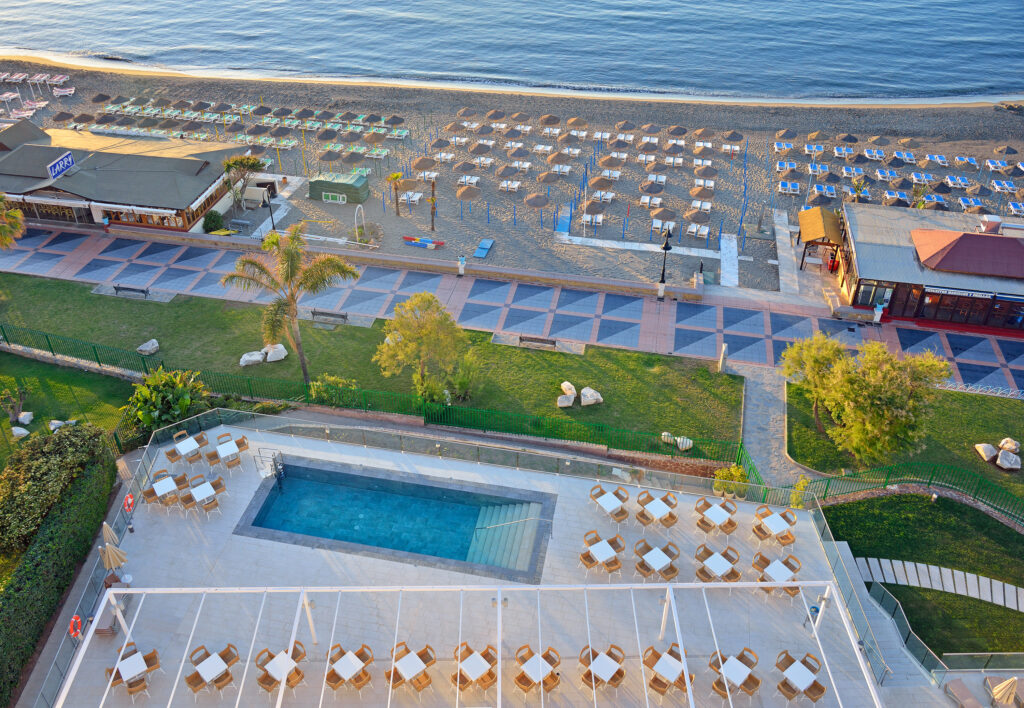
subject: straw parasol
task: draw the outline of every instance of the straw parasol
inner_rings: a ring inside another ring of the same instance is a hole
[[[245,131],[245,125],[240,121],[235,121],[224,125],[224,131],[227,133],[239,133]]]
[[[684,152],[685,149],[683,145],[679,143],[674,143],[666,146],[663,151],[667,155],[678,155]]]
[[[841,182],[841,178],[837,174],[829,172],[823,176],[819,178],[819,182],[826,184],[837,184]]]
[[[681,126],[677,125],[673,125],[668,128],[666,132],[668,136],[673,137],[682,137],[686,135],[687,129]]]
[[[787,179],[794,179],[799,180],[802,176],[799,170],[795,168],[790,168],[781,173],[780,177]]]
[[[384,135],[380,133],[376,132],[369,132],[363,134],[363,140],[368,144],[374,145],[378,144],[382,142],[386,139]]]
[[[481,124],[472,130],[473,133],[477,135],[488,135],[494,132],[494,129],[490,125],[486,124]]]
[[[165,130],[175,130],[181,125],[180,121],[173,119],[167,119],[159,124],[159,128]],[[254,126],[249,130],[258,129],[256,133],[249,133],[247,130],[247,134],[254,135],[259,135],[268,131],[267,126]]]
[[[909,189],[913,187],[913,183],[905,177],[899,177],[889,181],[889,185],[892,189],[901,190]]]
[[[227,103],[221,102],[213,106],[210,110],[217,113],[225,113],[229,112],[233,109],[231,105]]]
[[[272,114],[275,117],[279,118],[283,118],[291,116],[293,111],[289,108],[282,107],[273,111]]]
[[[985,215],[992,214],[990,210],[983,206],[972,206],[964,210],[968,213],[978,215]]]
[[[811,197],[807,202],[808,205],[813,206],[822,206],[826,205],[830,203],[831,199],[822,193],[818,193]]]
[[[866,186],[869,186],[875,184],[877,180],[874,178],[866,174],[859,176],[851,181],[853,184],[862,183]]]
[[[932,193],[939,194],[950,194],[952,190],[944,181],[940,180],[934,182],[929,185],[929,188]]]
[[[500,120],[506,117],[506,113],[498,109],[494,109],[486,113],[485,117],[489,120]]]
[[[117,545],[116,544],[120,541],[110,524],[104,521],[102,525],[102,536],[104,543]]]
[[[791,129],[788,128],[777,131],[775,134],[776,139],[781,140],[791,139],[796,137],[797,133]]]
[[[96,104],[106,103],[110,100],[110,96],[104,93],[98,93],[91,98],[91,103]]]
[[[318,155],[318,160],[322,162],[331,163],[340,160],[342,156],[338,152],[331,150],[327,150]]]
[[[399,189],[402,191],[413,191],[423,186],[423,181],[416,178],[405,178],[399,181]]]
[[[855,153],[850,155],[845,158],[847,163],[853,165],[858,165],[867,163],[867,157],[861,153]]]
[[[703,127],[692,132],[694,137],[702,138],[709,137],[713,136],[714,132],[711,128]]]
[[[622,120],[615,124],[615,129],[622,131],[633,130],[636,126],[631,122],[627,120]]]
[[[433,149],[440,149],[448,147],[451,145],[450,141],[444,138],[440,138],[440,137],[431,142],[429,146]]]
[[[888,145],[889,141],[881,135],[871,136],[868,140],[868,142],[875,145],[884,146]]]
[[[553,184],[559,180],[559,176],[556,172],[546,171],[541,173],[537,177],[537,182],[543,184]]]
[[[341,142],[350,143],[354,143],[359,141],[361,134],[357,132],[353,131],[346,131],[338,134],[338,140]]]
[[[564,165],[570,162],[570,157],[566,153],[556,152],[549,155],[546,160],[549,165]]]
[[[854,144],[858,142],[858,138],[852,134],[846,133],[840,133],[835,138],[836,143]]]
[[[850,203],[869,203],[870,199],[866,194],[846,194],[844,197],[844,201]]]
[[[130,105],[135,106],[140,106],[138,107],[144,106],[149,103],[149,99],[145,97],[138,97],[131,101]]]
[[[444,132],[454,133],[463,131],[465,128],[461,123],[457,122],[451,122],[444,127]]]
[[[993,192],[987,187],[979,183],[970,186],[966,189],[966,193],[971,196],[984,197],[991,196]]]
[[[104,567],[107,571],[112,571],[121,567],[127,562],[127,555],[116,544],[107,543],[100,548],[99,554]]]
[[[294,113],[292,117],[296,119],[302,120],[306,120],[313,117],[315,114],[315,112],[307,108],[302,108]]]
[[[453,166],[453,171],[464,174],[467,174],[475,170],[476,166],[473,162],[465,161],[460,161]]]
[[[689,195],[697,199],[707,200],[714,196],[714,192],[706,187],[703,186],[699,187],[694,187],[689,190]]]
[[[117,120],[116,125],[123,127],[134,125],[136,121],[135,117],[127,116],[123,116]]]
[[[539,121],[540,125],[545,126],[556,126],[561,123],[561,119],[557,116],[550,114],[545,114],[540,117]]]
[[[526,206],[531,208],[538,209],[546,207],[550,201],[548,197],[541,193],[531,193],[526,196],[523,201]]]
[[[661,127],[657,125],[652,123],[648,123],[641,126],[640,131],[646,134],[650,135],[654,135],[660,133]]]
[[[272,109],[265,105],[261,105],[256,107],[252,112],[251,115],[258,117],[269,115],[272,111]]]
[[[702,224],[707,224],[710,220],[710,216],[709,214],[698,209],[691,209],[684,213],[684,219],[693,223]]]
[[[909,207],[908,202],[898,197],[889,197],[883,200],[883,205],[888,206]]]
[[[351,151],[345,153],[342,158],[342,162],[349,165],[356,164],[362,161],[364,158],[363,154],[355,151]]]
[[[613,182],[608,178],[601,176],[597,176],[589,179],[588,185],[591,190],[605,190],[609,189],[613,186]]]
[[[807,136],[808,140],[814,141],[819,140],[825,138],[825,132],[820,130],[816,130],[811,132]]]
[[[1003,705],[1014,704],[1017,695],[1018,677],[1012,677],[999,683],[992,688],[992,692],[993,702]]]
[[[999,170],[1002,175],[1008,177],[1019,177],[1024,175],[1024,170],[1018,165],[1008,165],[1008,166]]]
[[[609,142],[607,146],[611,149],[621,150],[630,147],[630,143],[625,140],[620,138],[617,138]]]
[[[600,167],[607,169],[616,169],[622,167],[625,163],[624,159],[611,155],[607,155],[597,160]]]
[[[334,120],[337,114],[335,112],[327,110],[321,110],[316,114],[315,118],[320,121],[325,122],[330,122]]]
[[[138,125],[142,128],[151,128],[156,126],[161,122],[158,118],[149,117],[141,120]],[[225,127],[225,131],[237,127],[237,130],[229,132],[239,132],[245,128],[241,123],[235,123]]]
[[[277,138],[282,138],[286,137],[290,135],[293,129],[283,126],[279,126],[274,128],[271,132],[271,136]]]
[[[644,170],[648,173],[659,173],[663,172],[667,170],[667,166],[662,162],[656,160],[648,162],[644,165]]]
[[[468,153],[475,155],[481,155],[485,154],[491,150],[490,146],[484,143],[477,142],[469,148]]]
[[[456,112],[456,116],[462,118],[468,118],[476,115],[476,111],[469,107],[463,107]]]
[[[566,122],[566,126],[570,128],[579,129],[586,128],[588,124],[587,121],[580,117],[575,116],[569,118]]]
[[[413,160],[411,164],[412,169],[420,171],[427,171],[432,169],[437,166],[437,161],[433,158],[427,156],[423,156]]]
[[[116,122],[117,116],[109,114],[105,114],[97,117],[96,123],[100,125],[105,125]]]
[[[518,129],[514,127],[510,127],[503,131],[503,136],[509,139],[514,139],[522,137],[523,133]]]
[[[657,145],[651,142],[645,142],[638,145],[637,151],[641,153],[648,154],[659,151]]]
[[[511,165],[506,164],[498,167],[495,171],[496,178],[504,179],[510,177],[517,174],[518,170]]]
[[[939,202],[930,201],[923,203],[922,209],[943,211],[949,211],[946,205]]]
[[[640,192],[648,195],[656,195],[662,193],[664,190],[664,185],[651,181],[645,181],[640,184],[639,189]]]
[[[371,113],[364,116],[363,121],[368,124],[378,124],[382,122],[383,118],[380,114]]]
[[[521,159],[525,157],[529,156],[530,152],[524,147],[521,146],[510,150],[507,152],[507,156],[511,159]]]
[[[129,102],[129,98],[122,95],[119,95],[109,101],[113,105],[119,105],[124,104]]]
[[[253,145],[248,147],[250,155],[256,157],[264,154],[267,150],[267,147],[262,145]]]
[[[665,207],[660,207],[651,212],[651,217],[663,221],[672,221],[677,217],[677,213],[673,209]]]
[[[351,111],[345,111],[337,117],[337,120],[341,122],[350,122],[359,116]]]
[[[908,148],[920,148],[920,143],[912,137],[906,137],[898,139],[898,143]]]
[[[335,140],[338,135],[337,131],[332,129],[325,129],[320,132],[317,136],[317,140],[324,142],[331,142]]]
[[[1024,199],[1024,186],[1020,187],[1018,187],[1015,193],[1016,197],[1020,199]]]
[[[722,139],[732,142],[736,142],[742,140],[744,136],[740,133],[734,130],[730,130],[722,135]]]
[[[58,123],[62,123],[70,121],[74,116],[70,113],[61,111],[63,112],[59,112],[52,117],[53,122]]]
[[[717,169],[710,166],[702,166],[694,171],[695,176],[703,178],[712,178],[717,177],[718,173]]]
[[[531,120],[531,115],[527,113],[521,112],[515,112],[509,116],[509,119],[521,123]]]
[[[1017,150],[1008,145],[1001,145],[994,148],[993,152],[998,155],[1013,155],[1017,154]]]
[[[151,105],[156,108],[164,108],[171,105],[171,101],[166,98],[159,98],[154,100]]]
[[[557,139],[557,143],[564,145],[571,145],[578,144],[580,141],[578,137],[569,132],[566,132],[559,135]]]
[[[605,205],[601,201],[592,199],[586,202],[583,208],[583,213],[587,215],[594,215],[603,213],[605,209]]]
[[[456,195],[459,200],[466,201],[474,201],[480,197],[482,193],[480,188],[470,185],[466,185],[461,187],[456,191]]]
[[[198,130],[204,126],[200,121],[190,120],[180,127],[182,131],[194,131]]]
[[[894,155],[890,155],[882,161],[887,167],[898,168],[905,166],[905,162],[900,158]]]

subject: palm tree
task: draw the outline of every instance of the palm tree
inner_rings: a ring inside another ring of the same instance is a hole
[[[399,207],[399,196],[398,192],[399,188],[399,182],[403,179],[403,174],[399,172],[395,172],[390,174],[386,179],[387,182],[392,185],[394,193],[395,209],[396,216],[400,216]]]
[[[911,198],[911,206],[914,208],[923,209],[926,203],[925,199],[926,189],[924,185],[915,185],[912,191]]]
[[[265,344],[279,344],[282,334],[294,348],[299,359],[305,384],[311,383],[298,324],[299,301],[304,294],[319,294],[340,280],[358,278],[358,271],[337,255],[307,253],[302,235],[302,222],[290,226],[285,236],[273,231],[263,241],[264,254],[244,254],[236,262],[235,271],[223,277],[221,283],[228,287],[237,285],[246,291],[261,290],[274,295],[274,299],[264,309],[262,321],[262,335]]]
[[[19,209],[9,206],[5,196],[0,192],[0,250],[5,250],[13,247],[15,240],[19,239],[25,233],[24,217],[23,212]]]

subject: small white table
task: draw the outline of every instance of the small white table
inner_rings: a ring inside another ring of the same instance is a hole
[[[732,684],[739,687],[750,675],[751,669],[734,657],[729,657],[723,665],[721,670],[722,676]]]
[[[479,653],[474,651],[460,663],[460,671],[471,681],[475,681],[485,674],[490,669],[490,665]]]
[[[591,554],[598,562],[603,563],[614,557],[616,553],[615,551],[606,540],[602,540],[588,548]]]
[[[278,681],[282,681],[291,671],[296,665],[296,663],[287,651],[281,651],[275,655],[275,657],[265,665],[265,671],[273,678]]]
[[[733,568],[733,564],[728,561],[720,554],[715,552],[704,561],[704,566],[717,577],[721,578]]]
[[[642,560],[657,572],[661,570],[670,564],[671,560],[660,548],[654,548],[644,555]]]
[[[657,498],[646,504],[644,508],[655,518],[659,520],[671,512],[671,508],[661,499]]]
[[[195,667],[203,680],[208,683],[211,682],[226,671],[228,667],[218,654],[214,653]]]
[[[142,652],[137,652],[129,656],[122,658],[117,665],[117,670],[124,682],[126,683],[145,673],[147,668]]]
[[[344,680],[349,680],[361,671],[365,666],[364,662],[351,651],[347,651],[340,659],[332,664],[332,669]]]
[[[616,661],[604,653],[600,653],[592,662],[589,667],[590,671],[597,677],[606,682],[619,670],[620,666]]]
[[[152,488],[159,497],[176,491],[177,487],[175,481],[169,477],[165,477],[153,483]]]
[[[534,654],[529,660],[522,665],[522,671],[535,683],[540,683],[552,672],[553,668],[540,654]]]
[[[404,656],[395,663],[395,667],[404,679],[409,680],[417,676],[424,671],[426,667],[422,660],[413,652]]]
[[[198,443],[193,438],[188,437],[175,444],[176,451],[183,456],[187,456],[199,449]]]
[[[721,506],[716,504],[717,505],[713,505],[703,512],[703,515],[709,520],[716,525],[716,526],[726,522],[732,515]]]
[[[679,677],[683,670],[683,664],[679,661],[667,653],[663,653],[653,668],[655,673],[671,683],[675,682]]]
[[[767,567],[764,572],[768,578],[775,582],[786,582],[792,579],[794,575],[793,571],[779,560],[773,560]]]
[[[801,661],[796,661],[788,668],[783,672],[785,677],[793,687],[800,691],[804,691],[815,681],[815,676]]]
[[[622,507],[622,501],[612,493],[607,492],[596,499],[597,503],[608,513],[613,513]]]
[[[198,502],[207,500],[214,496],[215,496],[215,491],[209,482],[205,482],[203,483],[191,488],[191,492],[194,498]]]
[[[232,440],[218,445],[217,448],[218,455],[223,459],[238,454],[239,452],[236,442]]]
[[[774,535],[778,535],[790,529],[789,524],[781,515],[774,513],[762,519],[761,523]]]

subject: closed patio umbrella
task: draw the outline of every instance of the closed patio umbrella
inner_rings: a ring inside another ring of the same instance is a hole
[[[324,129],[317,134],[317,139],[322,142],[332,142],[337,138],[338,134],[336,130],[330,129]]]
[[[1001,705],[1012,704],[1016,701],[1017,695],[1018,677],[1011,677],[995,685],[992,689],[993,702]]]
[[[450,141],[444,138],[437,138],[428,145],[433,149],[440,149],[448,147],[451,145]]]
[[[587,121],[580,117],[574,116],[567,119],[566,124],[567,127],[575,129],[581,129],[586,128],[588,124]]]
[[[468,118],[476,115],[476,111],[474,109],[467,107],[463,107],[456,112],[456,116],[462,118]]]
[[[678,125],[674,125],[669,127],[667,131],[667,135],[671,137],[676,137],[676,138],[685,136],[687,133],[687,129]]]
[[[263,105],[257,107],[252,111],[251,115],[258,117],[269,115],[273,111],[270,107]]]
[[[104,521],[102,525],[102,536],[104,543],[117,545],[116,544],[120,541],[110,524]]]
[[[714,192],[706,187],[703,186],[699,187],[694,187],[689,190],[689,195],[695,198],[705,200],[712,198],[714,196]]]
[[[480,197],[482,193],[479,187],[469,185],[465,185],[457,189],[456,194],[457,198],[462,201],[474,201]]]
[[[291,116],[293,109],[281,107],[273,111],[272,116],[279,118],[283,118]]]
[[[99,552],[101,561],[106,570],[112,571],[121,567],[127,562],[127,555],[119,548],[115,544],[107,543],[101,547]]]
[[[307,108],[302,108],[294,113],[292,117],[301,120],[306,120],[313,117],[315,114],[315,112]]]
[[[615,124],[616,130],[622,131],[626,131],[635,129],[635,124],[630,121],[626,120],[622,120]]]
[[[853,144],[858,143],[858,138],[852,134],[846,133],[840,133],[835,138],[836,143]]]
[[[561,119],[557,116],[550,114],[545,114],[540,117],[539,121],[540,125],[549,127],[558,125],[561,123]]]
[[[730,130],[722,135],[722,139],[728,141],[732,142],[736,142],[742,140],[744,136],[738,132],[734,130]]]
[[[597,160],[600,167],[607,169],[617,169],[622,167],[625,163],[624,159],[611,155],[607,155]]]
[[[502,133],[504,137],[510,139],[514,139],[522,137],[523,133],[518,129],[514,127],[509,127]]]
[[[657,125],[652,123],[648,123],[641,126],[640,131],[648,135],[654,135],[660,133],[661,127]]]
[[[488,120],[492,120],[496,121],[505,118],[506,114],[502,111],[497,109],[492,110],[487,112],[485,116]]]
[[[609,189],[613,186],[613,182],[608,178],[601,176],[595,176],[589,180],[588,185],[591,190],[605,190]]]
[[[487,153],[492,149],[488,144],[478,142],[471,146],[468,151],[470,154],[477,155],[483,155]]]
[[[524,147],[517,147],[507,152],[507,156],[511,159],[518,160],[529,156],[530,152]]]
[[[93,96],[90,103],[97,104],[105,103],[110,100],[110,96],[104,93],[98,93]]]
[[[709,166],[702,166],[694,171],[695,176],[703,178],[713,178],[717,176],[718,172],[716,168]]]
[[[644,194],[651,195],[656,195],[662,193],[664,190],[664,185],[649,181],[643,181],[639,187],[639,191]]]
[[[548,197],[541,193],[531,193],[524,198],[524,204],[531,208],[538,209],[546,207],[550,201]]]
[[[707,224],[710,220],[710,216],[709,214],[698,209],[691,209],[684,213],[684,219],[693,223],[702,224]]]
[[[435,159],[427,156],[423,156],[413,160],[411,164],[412,169],[420,171],[429,171],[436,167],[438,163]]]
[[[537,177],[537,182],[544,184],[551,184],[556,182],[559,180],[559,176],[556,172],[546,171],[541,173]]]
[[[524,112],[515,112],[509,116],[509,119],[520,123],[524,123],[531,120],[532,115]]]
[[[460,173],[467,174],[473,172],[477,166],[473,163],[468,161],[460,161],[453,166],[453,171]]]
[[[506,164],[498,167],[495,171],[496,177],[503,179],[514,176],[518,171],[514,166]]]
[[[779,140],[785,140],[795,138],[797,134],[796,131],[788,128],[779,130],[775,134],[775,138]]]
[[[557,139],[557,143],[564,145],[574,145],[580,142],[579,138],[571,133],[566,132],[559,135]]]
[[[546,159],[546,162],[550,165],[564,165],[570,163],[570,158],[567,154],[560,152],[550,154]]]
[[[676,211],[667,207],[661,207],[653,210],[651,213],[651,217],[663,221],[671,221],[676,219],[677,215]]]

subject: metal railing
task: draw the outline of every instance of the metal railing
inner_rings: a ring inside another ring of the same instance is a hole
[[[942,685],[949,667],[924,643],[912,629],[899,601],[880,583],[873,581],[868,583],[869,595],[881,608],[887,614],[892,618],[905,648],[910,654],[931,676],[937,685]]]
[[[945,382],[935,385],[935,388],[946,390],[979,394],[999,397],[1019,399],[1024,399],[1024,391],[1005,387],[985,386],[952,382]]]
[[[950,671],[1008,671],[1017,672],[1024,671],[1024,653],[1018,652],[985,652],[981,653],[943,653],[942,661]]]

